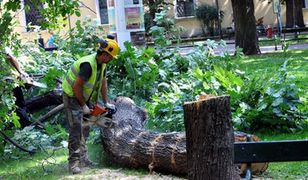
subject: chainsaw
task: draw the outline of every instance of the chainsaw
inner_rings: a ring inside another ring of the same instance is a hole
[[[112,120],[112,115],[116,113],[116,109],[113,109],[107,108],[99,104],[96,104],[89,115],[85,115],[83,118],[83,125],[86,126],[95,125],[106,128],[110,128],[114,126],[115,123]]]

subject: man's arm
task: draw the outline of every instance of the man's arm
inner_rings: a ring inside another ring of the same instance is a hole
[[[105,107],[108,109],[115,110],[115,105],[113,104],[108,103],[107,88],[107,80],[106,75],[103,79],[101,91],[102,95],[102,99]]]
[[[107,97],[107,79],[105,76],[102,81],[102,86],[101,91],[103,103],[106,104],[108,100]]]

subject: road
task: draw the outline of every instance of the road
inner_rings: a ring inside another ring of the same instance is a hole
[[[219,54],[222,52],[228,52],[229,54],[233,54],[235,51],[235,44],[233,43],[228,43],[224,48],[218,46],[215,50],[214,48],[214,52],[215,54]],[[260,49],[262,54],[265,53],[277,52],[281,52],[282,50],[282,49],[281,45],[278,45],[277,48],[277,50],[275,50],[275,46],[261,46]],[[303,50],[308,49],[308,43],[303,43],[305,44],[290,44],[288,49],[291,50],[296,50],[294,49]],[[179,48],[181,49],[181,54],[185,55],[186,54],[193,52],[193,50],[192,46],[187,46]]]

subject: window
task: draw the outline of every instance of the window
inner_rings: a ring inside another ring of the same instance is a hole
[[[185,17],[194,16],[195,14],[194,10],[195,10],[194,4],[194,0],[176,0],[176,17]]]
[[[98,0],[99,6],[99,12],[101,24],[107,24],[109,23],[108,18],[108,11],[107,0]]]
[[[29,7],[29,9],[25,11],[25,17],[26,25],[30,24],[30,22],[32,26],[33,25],[41,26],[43,22],[43,18],[41,14],[40,13],[39,9],[43,9],[43,4],[41,3],[36,4],[38,5],[33,5],[35,4],[31,3],[31,0],[24,0],[24,5]],[[28,28],[27,30],[29,30]]]

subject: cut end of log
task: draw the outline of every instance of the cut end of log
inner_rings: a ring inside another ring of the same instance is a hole
[[[202,102],[212,99],[218,98],[222,98],[226,97],[225,95],[221,96],[217,96],[210,94],[202,94],[198,96],[198,100],[194,101],[192,101],[184,102],[184,105],[195,104],[193,103],[197,104],[201,102]]]

